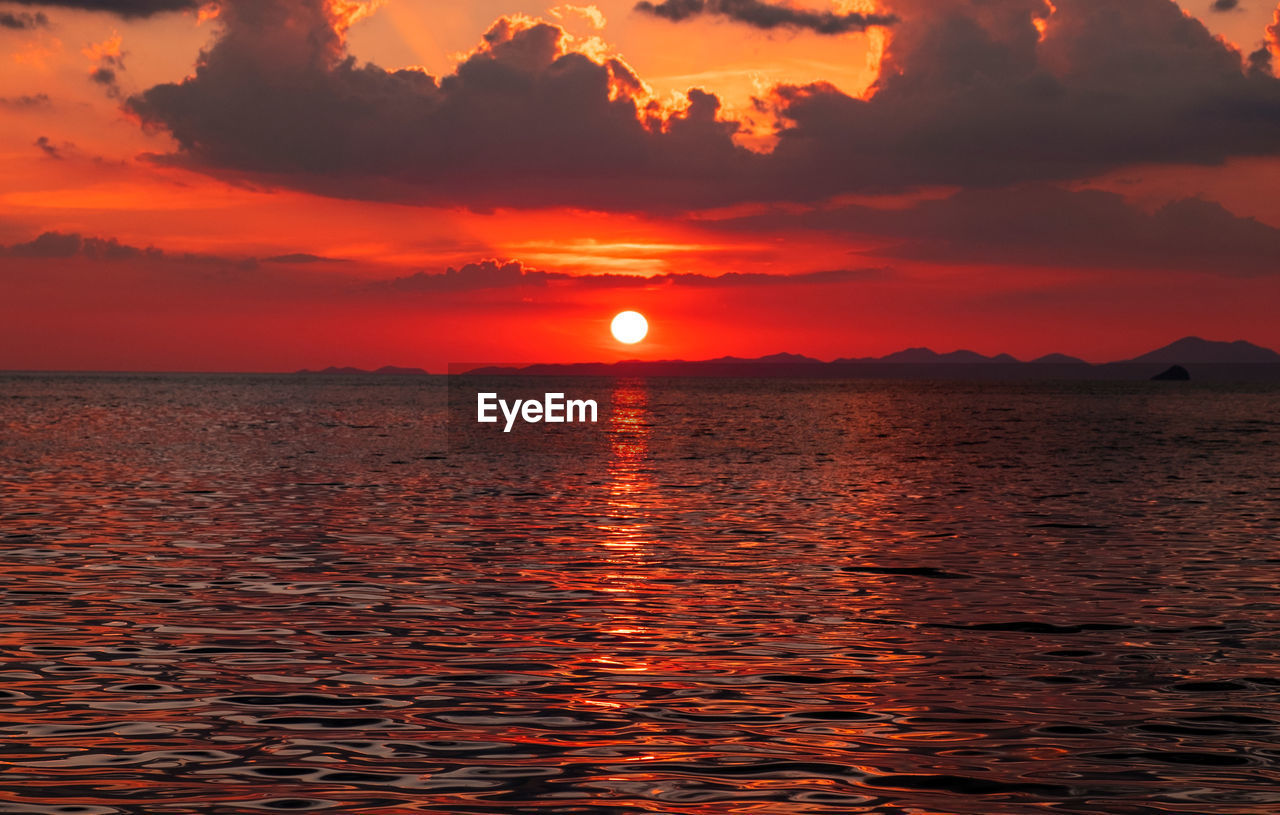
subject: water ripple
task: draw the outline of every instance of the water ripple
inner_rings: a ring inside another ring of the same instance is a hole
[[[1046,813],[1253,815],[1280,811],[1280,557],[1280,455],[1279,391],[1262,387],[1162,389],[1141,385],[574,381],[610,407],[595,431],[504,440],[444,432],[442,382],[251,377],[9,377],[0,409],[0,729],[0,815],[106,815],[258,812],[423,813],[849,813],[991,815]]]

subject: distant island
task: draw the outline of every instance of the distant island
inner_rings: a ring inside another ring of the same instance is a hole
[[[500,366],[478,367],[464,372],[469,376],[578,376],[891,378],[926,379],[930,378],[1123,380],[1166,379],[1171,365],[1183,369],[1195,380],[1220,380],[1280,381],[1280,353],[1242,340],[1225,342],[1186,337],[1129,360],[1095,364],[1059,352],[1024,361],[1004,353],[989,357],[967,349],[941,353],[922,347],[902,350],[882,357],[846,357],[827,362],[798,354],[782,353],[756,358],[723,357],[697,361],[675,360],[532,364],[525,366]],[[428,375],[424,369],[386,366],[373,371],[347,367],[332,367],[317,371],[303,370],[296,373],[308,375]]]

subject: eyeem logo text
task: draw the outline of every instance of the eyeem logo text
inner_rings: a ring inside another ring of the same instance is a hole
[[[504,432],[510,432],[517,418],[527,423],[551,423],[598,422],[598,408],[595,400],[565,400],[565,393],[545,393],[542,401],[517,399],[510,401],[500,399],[496,393],[483,393],[477,393],[477,421],[481,423],[497,423],[499,409],[505,421]]]

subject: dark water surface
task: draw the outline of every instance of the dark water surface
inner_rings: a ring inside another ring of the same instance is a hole
[[[1182,384],[956,384],[847,382],[579,381],[564,388],[601,399],[600,425],[488,433],[460,427],[446,439],[444,380],[384,378],[5,376],[0,390],[0,812],[65,814],[326,811],[338,813],[966,813],[1280,813],[1280,388]]]

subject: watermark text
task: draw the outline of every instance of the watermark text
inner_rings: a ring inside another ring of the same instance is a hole
[[[565,393],[546,393],[541,401],[533,399],[517,399],[509,401],[502,399],[494,392],[479,392],[477,396],[477,422],[482,423],[496,423],[500,421],[499,412],[505,421],[504,432],[510,432],[518,418],[527,423],[566,423],[583,422],[596,423],[598,419],[598,406],[595,400],[566,399]]]

